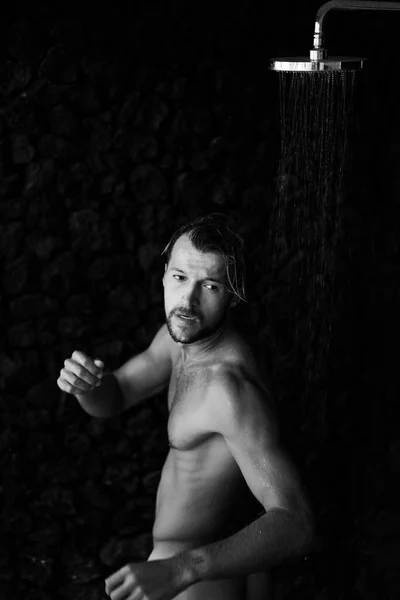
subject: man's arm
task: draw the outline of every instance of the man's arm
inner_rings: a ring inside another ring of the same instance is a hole
[[[132,406],[160,392],[167,387],[171,376],[173,355],[176,350],[176,344],[172,339],[165,324],[164,324],[157,333],[148,349],[142,353],[134,357],[128,361],[113,373],[122,395],[122,410],[126,410]]]
[[[115,371],[101,374],[94,361],[81,353],[76,352],[67,360],[58,380],[59,387],[63,390],[74,395],[84,410],[92,416],[105,418],[118,415],[139,402],[154,395],[164,389],[168,384],[172,366],[172,360],[173,342],[165,325],[160,328],[149,347],[143,352],[132,358]]]
[[[294,467],[279,447],[275,428],[265,405],[265,401],[251,385],[244,383],[229,375],[212,384],[207,393],[214,430],[223,436],[251,491],[265,509],[265,514],[237,533],[223,540],[184,552],[176,557],[176,561],[190,576],[191,584],[201,581],[249,574],[266,569],[287,559],[307,553],[313,542],[313,519]]]

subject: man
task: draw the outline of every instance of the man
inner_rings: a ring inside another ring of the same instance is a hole
[[[164,465],[157,494],[155,523],[153,529],[154,548],[147,562],[128,564],[106,580],[106,591],[113,600],[171,600],[258,600],[266,597],[266,573],[269,567],[289,558],[304,554],[310,547],[313,537],[312,518],[294,468],[279,446],[277,428],[267,387],[258,369],[251,350],[231,324],[230,311],[245,297],[242,240],[232,229],[228,218],[221,215],[209,215],[185,226],[176,232],[165,249],[166,263],[163,277],[166,323],[157,333],[149,348],[112,373],[103,374],[103,364],[75,351],[61,371],[58,384],[61,389],[75,395],[84,410],[92,416],[105,417],[116,415],[167,388],[169,412],[168,429],[170,449]],[[241,529],[232,532],[230,513],[240,499],[239,490],[244,481],[263,509],[263,515]]]

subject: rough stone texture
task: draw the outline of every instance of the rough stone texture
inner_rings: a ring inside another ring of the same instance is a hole
[[[271,283],[271,258],[268,253],[269,220],[275,197],[279,144],[278,93],[275,76],[266,72],[266,57],[302,48],[313,16],[290,1],[261,9],[213,8],[212,18],[202,5],[171,3],[171,15],[151,0],[147,13],[131,3],[105,3],[94,12],[58,16],[41,4],[19,3],[14,20],[1,22],[0,111],[0,455],[2,479],[0,491],[0,600],[103,599],[104,579],[113,566],[130,559],[145,560],[150,552],[156,489],[167,450],[165,397],[161,394],[119,420],[99,421],[84,414],[74,399],[61,393],[55,383],[64,360],[76,347],[104,360],[110,370],[147,346],[164,319],[161,279],[164,266],[159,254],[175,228],[197,215],[220,210],[235,217],[248,248],[250,302],[238,310],[238,321],[252,334],[273,389],[282,425],[282,438],[304,476],[316,517],[318,536],[316,548],[306,560],[274,569],[276,599],[310,598],[391,599],[399,597],[399,495],[394,483],[400,470],[400,445],[396,413],[399,395],[398,366],[399,300],[399,96],[395,70],[373,62],[375,48],[367,27],[359,27],[359,54],[371,56],[371,69],[361,80],[352,143],[354,169],[345,207],[342,245],[338,256],[332,337],[327,379],[317,384],[308,377],[314,354],[302,355],[295,341],[309,325],[309,306],[295,286],[299,256],[284,256],[278,279]],[[379,51],[391,56],[390,41],[398,38],[389,18],[381,32]],[[296,332],[288,328],[289,317],[296,320]],[[288,26],[278,34],[283,17]]]

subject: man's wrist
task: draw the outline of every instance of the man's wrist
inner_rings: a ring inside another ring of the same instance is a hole
[[[175,556],[177,566],[185,582],[189,586],[208,579],[208,572],[207,561],[201,549],[191,549],[183,552]]]

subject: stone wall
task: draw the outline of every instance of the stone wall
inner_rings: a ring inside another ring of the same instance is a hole
[[[221,8],[211,19],[204,8],[188,9],[176,3],[170,13],[157,3],[130,7],[122,3],[82,14],[73,8],[14,6],[14,18],[2,24],[2,55],[0,65],[0,242],[2,286],[0,292],[1,492],[0,600],[102,599],[105,577],[125,561],[145,559],[150,552],[156,488],[167,449],[165,396],[158,396],[122,419],[100,420],[87,417],[72,398],[61,393],[55,383],[64,359],[76,348],[103,359],[110,370],[147,345],[163,320],[161,250],[175,228],[188,219],[211,211],[231,214],[237,221],[248,248],[250,299],[240,314],[241,323],[255,328],[254,340],[270,374],[282,422],[282,436],[304,477],[317,516],[318,546],[307,560],[275,569],[276,598],[395,598],[398,581],[398,500],[392,482],[399,469],[399,439],[392,409],[398,396],[396,353],[391,351],[398,333],[399,265],[397,126],[388,115],[397,113],[393,81],[380,73],[380,82],[391,90],[389,101],[378,95],[371,76],[361,90],[353,142],[354,171],[339,267],[330,373],[327,383],[328,431],[318,432],[320,389],[310,388],[284,327],[285,318],[303,301],[289,293],[277,303],[269,291],[270,258],[266,253],[269,217],[274,199],[279,145],[277,80],[265,70],[265,59],[294,45],[300,24],[314,12],[296,13],[279,41],[273,29],[283,10]],[[305,394],[313,399],[305,406],[300,400]],[[290,283],[290,265],[284,277]]]

